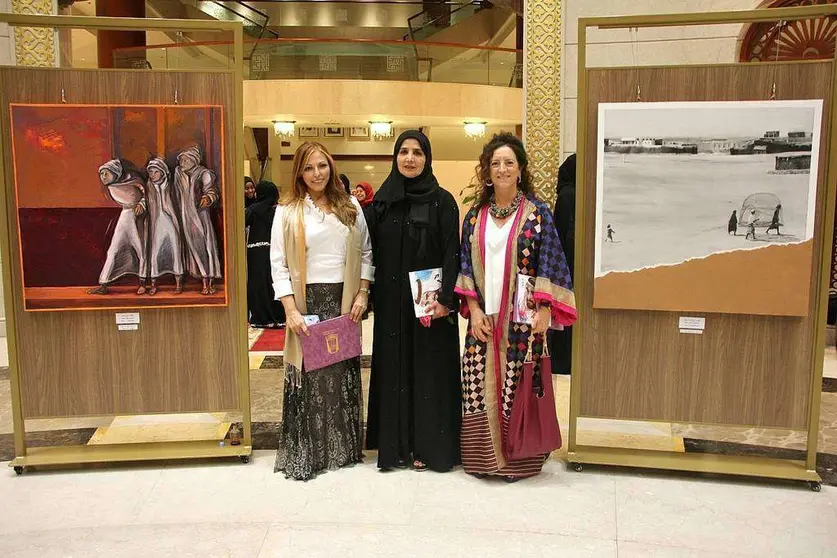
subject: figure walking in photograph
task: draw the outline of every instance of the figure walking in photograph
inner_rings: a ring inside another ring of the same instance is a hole
[[[527,347],[533,339],[533,352],[539,354],[542,349],[543,337],[550,325],[568,327],[576,321],[577,314],[570,273],[550,208],[534,196],[527,156],[520,138],[505,133],[494,136],[484,147],[479,160],[477,200],[465,217],[462,228],[461,265],[456,291],[463,298],[462,313],[470,319],[470,328],[466,338],[462,371],[463,393],[462,460],[465,471],[478,477],[490,475],[499,476],[511,482],[540,473],[548,455],[542,454],[513,459],[508,457],[509,421],[522,378]],[[516,282],[506,279],[520,274],[534,277],[535,316],[531,325],[513,323]],[[545,375],[543,381],[552,381],[551,375]]]
[[[144,217],[147,205],[145,186],[139,174],[125,169],[122,160],[112,159],[99,167],[99,177],[107,197],[120,206],[122,210],[117,220],[104,265],[99,278],[99,286],[88,291],[88,294],[107,294],[109,285],[125,275],[138,275],[140,282],[137,295],[146,294],[145,279],[147,275],[146,243],[147,239],[147,221]]]
[[[257,328],[269,328],[278,327],[285,323],[285,313],[282,304],[275,299],[271,274],[270,257],[270,239],[279,193],[277,186],[271,181],[261,181],[256,187],[255,202],[245,209],[245,223],[249,230],[247,246],[247,293],[249,324]]]
[[[766,235],[772,230],[776,231],[777,235],[780,235],[780,213],[782,208],[781,204],[775,207],[774,212],[772,216],[771,222],[766,231]]]
[[[153,157],[147,165],[148,179],[146,186],[149,226],[149,256],[151,285],[148,294],[155,295],[158,291],[158,281],[160,277],[169,274],[174,276],[176,281],[175,294],[182,293],[184,269],[179,216],[172,190],[170,171],[164,160],[159,157]]]
[[[307,480],[326,470],[332,470],[361,462],[363,437],[361,418],[362,390],[359,356],[315,370],[306,370],[299,337],[310,334],[303,315],[315,315],[322,321],[346,315],[358,324],[368,304],[369,286],[374,277],[371,243],[366,223],[358,203],[346,193],[337,175],[333,159],[324,146],[315,142],[305,142],[297,148],[293,159],[292,184],[275,215],[271,232],[270,255],[274,292],[285,308],[287,337],[284,352],[285,372],[281,434],[274,471],[283,471],[287,478]]]
[[[382,470],[410,467],[417,471],[448,471],[460,463],[461,394],[459,329],[456,313],[459,303],[454,291],[459,269],[459,212],[455,198],[439,185],[432,168],[433,156],[429,139],[417,129],[400,134],[394,145],[391,171],[365,212],[372,238],[376,270],[373,350],[367,425],[366,448],[378,450],[378,467]],[[441,288],[425,301],[432,312],[432,321],[425,327],[416,315],[409,272],[441,268]]]
[[[175,170],[175,180],[177,195],[180,203],[181,221],[185,241],[187,270],[191,276],[202,279],[202,287],[201,294],[207,295],[216,293],[213,281],[222,277],[222,272],[217,239],[211,216],[211,208],[220,200],[220,192],[217,185],[215,174],[201,164],[202,155],[199,146],[193,146],[182,151],[177,157],[178,165]]]
[[[738,221],[735,209],[732,213],[728,223],[728,235],[731,234],[737,236]]]
[[[610,224],[608,224],[606,233],[607,235],[606,241],[608,241],[612,243],[614,242],[614,238],[613,237],[615,233],[615,232],[614,228],[613,230]]]
[[[747,225],[747,232],[745,238],[745,240],[751,240],[755,241],[756,239],[755,223],[752,219]]]

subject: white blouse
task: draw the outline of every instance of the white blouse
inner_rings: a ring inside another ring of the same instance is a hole
[[[327,214],[315,206],[311,197],[307,196],[304,205],[304,220],[306,235],[306,284],[335,284],[344,282],[347,239],[350,231],[334,214]],[[284,241],[284,222],[289,206],[278,206],[271,231],[270,256],[274,293],[277,300],[293,294]],[[371,241],[366,221],[358,201],[350,197],[358,212],[356,224],[361,234],[361,278],[374,282],[374,272]]]
[[[488,214],[485,237],[486,247],[485,278],[485,315],[499,314],[504,287],[503,283],[507,252],[507,242],[514,219],[508,219],[499,228],[493,218]]]

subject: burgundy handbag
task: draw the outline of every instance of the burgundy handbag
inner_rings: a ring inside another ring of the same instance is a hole
[[[551,358],[548,351],[546,340],[544,336],[542,353],[537,359],[533,359],[531,338],[519,385],[515,393],[509,424],[506,457],[510,460],[516,460],[548,454],[562,446],[562,440],[556,410],[551,371]]]
[[[358,357],[362,354],[360,325],[354,322],[348,314],[308,326],[309,336],[300,335],[303,357],[303,366],[305,371],[314,371],[353,358]]]

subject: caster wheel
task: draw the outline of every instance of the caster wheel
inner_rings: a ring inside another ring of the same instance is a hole
[[[821,485],[819,482],[813,481],[808,483],[812,491],[816,492],[820,492],[821,490]]]
[[[23,475],[24,471],[24,467],[20,466],[15,466],[14,469],[15,473],[19,476]]]
[[[574,463],[573,462],[572,467],[575,472],[582,472],[583,470],[583,465],[579,463]]]
[[[245,464],[249,463],[250,459],[250,457],[248,456],[240,456],[241,462]]]

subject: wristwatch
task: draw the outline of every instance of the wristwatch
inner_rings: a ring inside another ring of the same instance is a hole
[[[362,292],[367,294],[368,296],[370,293],[370,289],[366,287],[361,287],[358,292]]]

